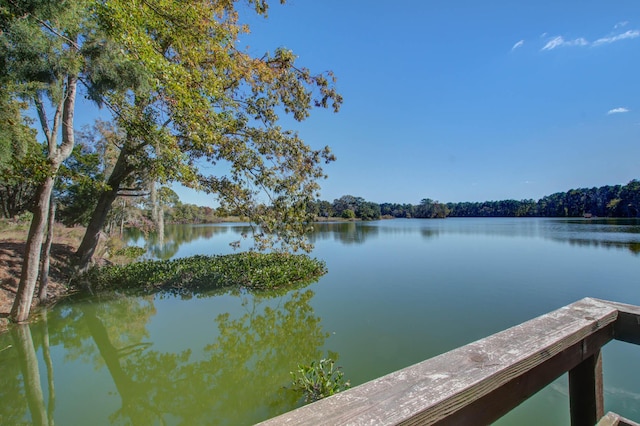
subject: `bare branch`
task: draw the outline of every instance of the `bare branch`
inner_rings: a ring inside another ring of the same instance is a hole
[[[51,130],[50,130],[45,108],[42,99],[41,95],[41,91],[38,91],[34,97],[34,101],[41,124],[42,129],[47,141],[48,146],[51,147]]]

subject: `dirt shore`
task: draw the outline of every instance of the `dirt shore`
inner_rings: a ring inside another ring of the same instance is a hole
[[[9,322],[8,317],[15,298],[22,266],[25,249],[26,230],[14,229],[0,232],[0,333],[6,330]],[[50,277],[47,294],[48,300],[53,302],[65,295],[68,291],[69,274],[65,269],[69,259],[75,250],[79,242],[79,238],[84,230],[80,228],[70,228],[56,227],[54,241],[51,252]],[[35,299],[33,307],[37,306]]]

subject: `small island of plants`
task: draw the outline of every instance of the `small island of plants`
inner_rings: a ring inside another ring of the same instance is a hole
[[[114,291],[127,291],[148,294],[160,292],[182,295],[192,294],[219,288],[233,288],[254,291],[272,291],[282,290],[286,291],[309,284],[325,274],[327,270],[324,262],[306,255],[280,252],[263,253],[253,252],[245,252],[236,254],[209,256],[198,255],[190,257],[163,261],[154,261],[150,260],[123,265],[112,265],[93,269],[81,277],[82,281],[75,284],[95,292]]]

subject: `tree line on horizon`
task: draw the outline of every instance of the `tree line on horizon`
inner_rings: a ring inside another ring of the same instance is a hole
[[[608,185],[600,187],[571,189],[565,192],[558,192],[544,197],[536,201],[532,199],[516,200],[511,199],[498,201],[442,203],[428,198],[422,199],[419,204],[401,203],[376,203],[368,201],[361,197],[346,195],[332,201],[316,200],[307,203],[307,210],[318,217],[340,217],[348,219],[376,220],[384,217],[403,218],[487,217],[606,217],[635,218],[640,217],[640,181],[635,179],[624,185]]]
[[[332,201],[318,199],[307,202],[306,207],[308,213],[318,218],[337,218],[367,220],[377,220],[383,218],[435,218],[458,217],[582,217],[586,216],[632,218],[640,217],[640,181],[635,179],[624,185],[608,185],[600,187],[574,189],[545,196],[536,201],[532,199],[445,203],[426,198],[418,204],[404,203],[375,203],[356,196],[346,195]],[[188,203],[182,203],[176,193],[167,186],[159,189],[157,203],[161,205],[164,222],[168,224],[197,224],[219,222],[223,217],[242,216],[241,212],[222,207],[215,208]],[[150,193],[134,197],[121,197],[115,202],[106,225],[107,230],[128,227],[151,230],[155,227],[153,216],[153,203],[150,198]],[[95,194],[81,184],[72,182],[61,186],[58,192],[59,209],[56,219],[68,226],[82,225],[86,226],[96,202]],[[0,182],[0,217],[12,218],[30,211],[33,192],[27,189],[28,183],[17,185],[7,185]],[[86,160],[82,162],[78,156],[74,154],[67,166],[75,175],[81,170],[91,176]]]

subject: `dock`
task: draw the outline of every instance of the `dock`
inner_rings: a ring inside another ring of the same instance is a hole
[[[604,413],[603,378],[601,348],[613,339],[639,345],[640,341],[640,307],[592,298],[586,298],[490,336],[413,365],[260,423],[264,426],[291,425],[473,425],[488,424],[498,419],[559,377],[568,371],[571,425],[630,426],[639,425],[614,413]]]

